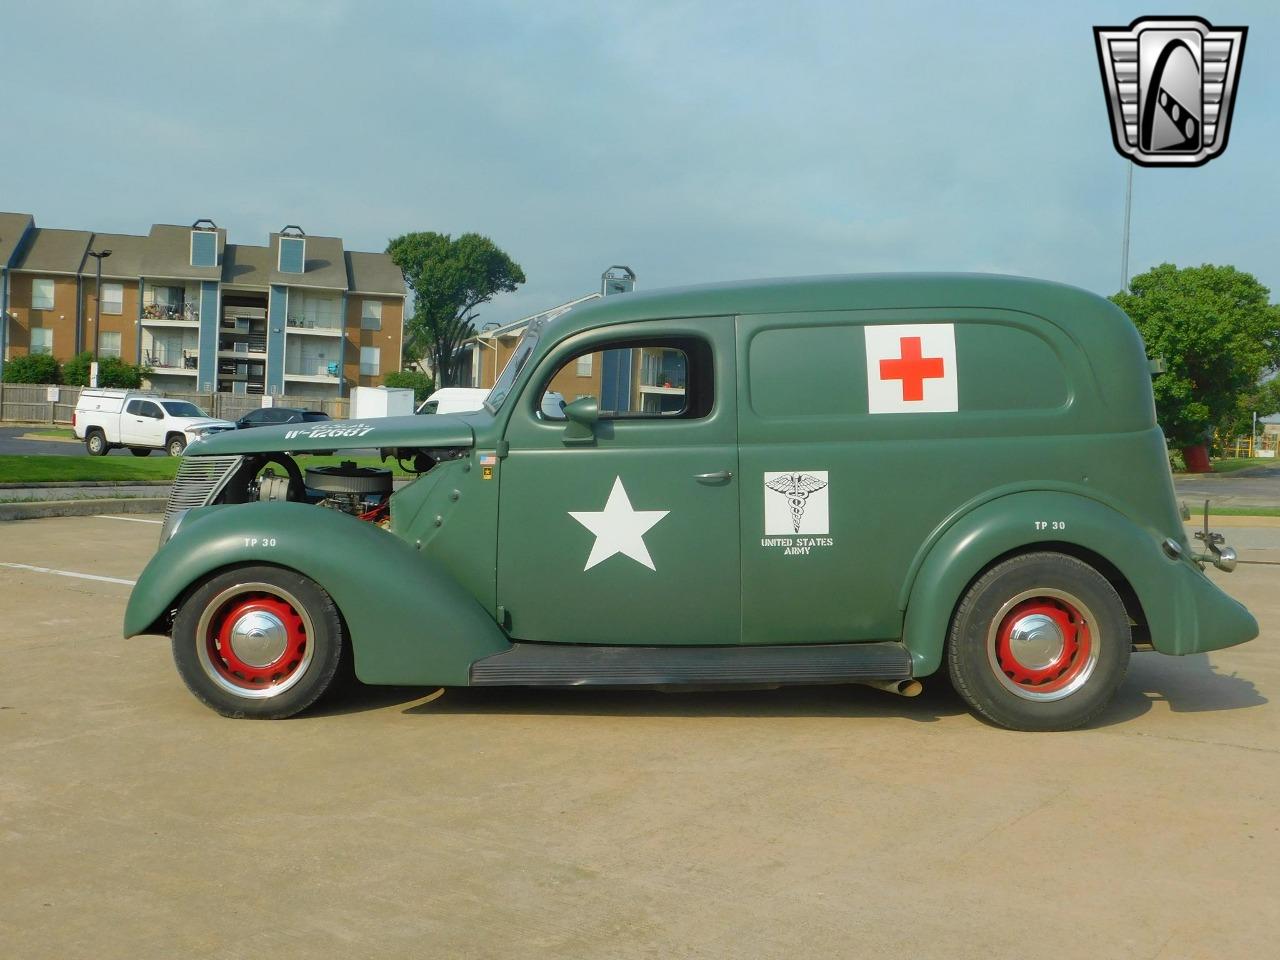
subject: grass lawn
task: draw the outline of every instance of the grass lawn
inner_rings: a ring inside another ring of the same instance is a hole
[[[1211,517],[1216,516],[1247,516],[1280,517],[1280,508],[1258,507],[1215,507],[1211,501],[1209,512]],[[1192,522],[1196,522],[1196,515],[1193,510]]]
[[[1212,462],[1213,473],[1227,473],[1257,466],[1275,466],[1278,461],[1274,458],[1224,458]]]
[[[181,460],[156,452],[147,458],[113,454],[106,457],[33,455],[0,455],[0,481],[8,483],[70,481],[109,481],[122,483],[173,480]],[[304,456],[299,458],[299,467],[336,464],[347,458],[340,456]],[[380,466],[376,457],[360,457],[355,460],[361,466]],[[382,466],[389,466],[397,476],[412,476],[401,471],[393,460]]]
[[[32,427],[24,432],[30,436],[46,437],[58,439],[71,440],[77,442],[73,431],[69,428],[43,427]]]

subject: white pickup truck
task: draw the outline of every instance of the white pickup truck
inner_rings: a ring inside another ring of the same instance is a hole
[[[106,455],[112,448],[125,447],[136,456],[148,456],[153,449],[163,449],[171,456],[181,456],[189,443],[214,433],[236,429],[235,423],[210,417],[190,401],[164,398],[129,390],[88,388],[81,392],[72,420],[74,435],[83,440],[90,456]]]

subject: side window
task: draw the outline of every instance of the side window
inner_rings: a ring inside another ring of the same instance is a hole
[[[139,400],[130,400],[126,406],[126,413],[138,416],[143,416],[143,402]]]
[[[145,401],[139,401],[141,411],[141,415],[159,420],[164,418],[164,414],[158,404]]]
[[[55,301],[55,288],[54,281],[49,278],[32,278],[31,310],[53,310]]]
[[[562,363],[543,390],[539,406],[541,417],[552,420],[564,420],[563,406],[584,397],[597,399],[601,419],[629,419],[698,418],[708,415],[713,404],[712,368],[709,345],[697,340],[673,340],[610,345],[573,355]]]

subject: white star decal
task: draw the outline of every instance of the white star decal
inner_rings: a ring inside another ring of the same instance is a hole
[[[595,535],[596,539],[586,563],[585,571],[616,554],[624,554],[652,570],[656,569],[642,536],[667,515],[669,511],[640,511],[634,510],[620,478],[616,477],[603,512],[568,512],[572,517]]]

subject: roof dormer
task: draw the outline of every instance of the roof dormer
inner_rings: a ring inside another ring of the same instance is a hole
[[[190,254],[190,265],[194,267],[216,267],[218,263],[218,234],[216,225],[211,219],[203,218],[193,223],[191,229]]]
[[[278,259],[277,270],[281,273],[301,274],[305,272],[305,255],[306,241],[305,234],[300,227],[293,225],[287,225],[281,229],[279,236]]]

